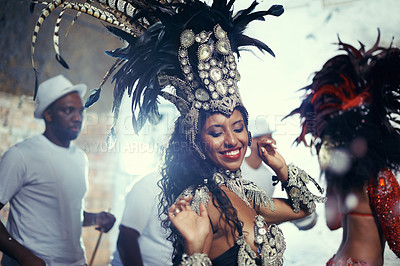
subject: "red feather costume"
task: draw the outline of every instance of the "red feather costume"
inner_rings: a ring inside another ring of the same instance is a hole
[[[365,51],[363,44],[359,50],[352,46],[339,41],[340,50],[344,50],[346,53],[333,57],[325,63],[322,69],[315,74],[312,84],[304,88],[306,95],[300,107],[292,111],[288,116],[300,114],[301,119],[302,131],[296,142],[315,147],[318,154],[329,154],[330,150],[339,149],[348,151],[349,155],[350,165],[344,174],[333,173],[320,162],[322,171],[326,174],[327,182],[340,192],[345,194],[353,189],[359,189],[368,182],[368,192],[372,211],[378,219],[391,250],[400,258],[400,187],[391,170],[400,170],[400,133],[399,120],[395,117],[400,114],[400,49],[379,47],[379,35],[377,42],[370,50]],[[352,152],[351,146],[354,141],[361,138],[365,141],[367,149],[362,155]],[[305,138],[308,133],[312,135],[311,141],[307,142]]]

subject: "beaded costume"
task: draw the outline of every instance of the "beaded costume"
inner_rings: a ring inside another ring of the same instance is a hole
[[[235,0],[214,0],[210,6],[199,0],[91,0],[80,3],[57,0],[49,1],[33,0],[32,3],[46,4],[36,25],[32,42],[32,59],[36,40],[41,24],[56,8],[62,8],[55,30],[55,42],[56,58],[63,66],[67,67],[58,50],[58,31],[63,12],[67,9],[73,9],[109,23],[107,27],[111,32],[126,41],[127,46],[107,52],[110,56],[116,57],[116,61],[98,89],[94,90],[84,106],[88,107],[97,101],[105,81],[112,73],[115,84],[113,106],[115,125],[123,95],[127,91],[132,100],[133,129],[138,133],[148,120],[152,123],[156,123],[160,116],[158,109],[158,97],[161,96],[174,104],[180,113],[177,123],[186,140],[199,156],[199,160],[206,160],[205,154],[195,141],[199,131],[199,117],[201,113],[219,113],[229,116],[237,109],[241,111],[247,127],[247,113],[240,96],[237,82],[241,79],[237,67],[237,60],[243,47],[251,46],[274,55],[272,51],[265,43],[245,35],[244,31],[250,22],[256,20],[264,20],[266,15],[279,16],[283,13],[283,7],[275,4],[267,10],[253,11],[258,4],[256,0],[247,8],[233,14],[233,5]],[[282,265],[285,246],[283,234],[276,225],[267,225],[263,218],[257,214],[254,221],[256,244],[259,248],[261,260],[245,241],[245,237],[239,225],[239,237],[235,240],[238,251],[236,262],[240,265]],[[242,180],[240,172],[228,173],[224,170],[216,170],[209,177],[213,184],[224,185],[239,196],[250,208],[251,204],[262,205],[273,210],[273,201],[253,183]],[[305,186],[310,179],[295,167],[295,171],[290,171],[288,183],[284,186],[293,202],[295,212],[299,211],[299,202],[303,203],[311,212],[315,209],[314,202],[323,202],[324,198],[311,196]],[[199,202],[207,203],[210,198],[206,181],[203,185],[187,188],[182,194],[193,194],[192,208],[199,213]],[[209,265],[213,262],[204,254],[194,254],[190,256],[184,254],[176,259],[183,265]],[[110,136],[115,135],[115,130],[112,126]]]
[[[239,230],[239,236],[235,242],[238,247],[237,262],[238,265],[283,265],[283,254],[286,248],[286,245],[282,231],[277,225],[273,224],[268,225],[260,215],[256,215],[254,228],[255,236],[255,243],[258,247],[258,253],[254,252],[246,241],[245,237],[240,227]],[[233,172],[226,170],[217,170],[213,176],[213,180],[219,185],[223,185],[236,194],[250,207],[253,202],[256,206],[261,205],[274,211],[274,203],[264,190],[260,189],[252,182],[242,179],[240,170]],[[323,202],[327,199],[323,197],[313,195],[306,187],[310,178],[305,172],[294,165],[290,163],[289,168],[289,178],[286,185],[282,185],[288,187],[288,194],[293,203],[293,211],[297,213],[300,202],[307,207],[309,212],[315,211],[315,202]],[[178,198],[184,196],[193,195],[191,206],[193,210],[200,214],[199,207],[200,203],[208,204],[210,199],[210,194],[206,185],[198,187],[189,186]],[[186,259],[191,261],[192,257],[184,256],[182,265],[191,265],[186,263]],[[295,193],[290,191],[295,187],[299,191]],[[209,258],[202,257],[201,261],[205,261]],[[259,252],[261,259],[256,256]],[[321,193],[324,191],[319,187]]]
[[[400,170],[400,139],[399,120],[395,117],[400,114],[400,49],[379,47],[379,36],[375,45],[367,52],[363,44],[359,50],[350,45],[339,41],[340,49],[347,53],[336,56],[326,62],[321,70],[315,74],[312,84],[304,88],[307,94],[300,107],[294,110],[289,115],[300,114],[302,121],[302,132],[296,141],[316,148],[321,169],[325,174],[328,184],[344,195],[354,189],[360,189],[368,183],[368,195],[373,214],[378,218],[384,234],[392,251],[400,258],[400,187],[391,170]],[[310,142],[305,139],[306,134],[311,134],[312,138]],[[338,158],[347,163],[339,167]]]

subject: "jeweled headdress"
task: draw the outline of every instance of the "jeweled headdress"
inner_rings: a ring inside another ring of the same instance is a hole
[[[179,120],[187,138],[204,159],[204,155],[195,142],[199,112],[202,110],[230,115],[235,108],[243,105],[238,89],[237,83],[240,78],[237,68],[237,58],[242,47],[253,46],[274,55],[271,49],[264,43],[248,36],[243,33],[248,24],[254,20],[263,20],[266,15],[280,16],[284,11],[281,5],[273,5],[268,11],[253,11],[258,4],[255,0],[247,9],[241,10],[234,15],[232,10],[235,0],[214,0],[211,6],[199,0],[154,0],[150,1],[132,0],[97,0],[100,4],[97,8],[93,0],[77,3],[60,0],[55,0],[48,2],[37,0],[33,3],[47,3],[47,7],[43,10],[36,27],[32,44],[32,53],[34,49],[35,39],[43,20],[57,7],[65,9],[70,8],[106,21],[114,26],[106,26],[113,33],[126,41],[128,46],[107,53],[118,59],[105,78],[115,72],[113,79],[115,83],[113,109],[116,122],[121,101],[126,89],[132,98],[133,128],[138,133],[148,119],[152,123],[156,123],[159,118],[157,99],[159,95],[172,102],[181,114]],[[93,91],[86,104],[86,108],[97,101],[104,81],[99,88]],[[63,65],[68,66],[58,52],[58,39],[55,43],[56,57]],[[56,24],[56,33],[59,31]]]
[[[318,153],[321,167],[323,171],[333,174],[329,181],[343,191],[353,188],[361,188],[372,176],[376,176],[382,168],[399,169],[400,161],[400,130],[398,116],[400,112],[400,49],[379,47],[379,33],[377,41],[370,50],[366,50],[362,42],[360,50],[339,40],[339,49],[346,52],[332,58],[326,62],[321,70],[316,73],[311,84],[304,88],[306,95],[300,107],[292,111],[289,115],[300,114],[302,125],[302,131],[296,142],[315,147]],[[311,140],[306,140],[306,135],[311,135]],[[349,165],[338,165],[340,161]],[[329,167],[329,163],[334,163],[333,167]],[[344,156],[343,161],[340,156]]]

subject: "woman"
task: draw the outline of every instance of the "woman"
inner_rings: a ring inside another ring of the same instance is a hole
[[[155,123],[159,118],[157,97],[161,96],[173,103],[180,113],[166,151],[161,183],[163,194],[161,208],[165,215],[176,201],[179,208],[173,209],[175,216],[170,216],[176,227],[168,220],[163,221],[163,226],[173,229],[170,238],[175,246],[173,264],[207,261],[212,258],[214,265],[229,265],[282,264],[285,245],[282,234],[275,223],[303,217],[315,209],[315,203],[325,199],[313,195],[305,188],[310,179],[305,172],[292,165],[288,166],[273,146],[273,142],[266,140],[260,141],[260,151],[265,162],[272,167],[290,196],[290,200],[274,200],[252,183],[242,180],[239,168],[251,139],[247,130],[248,116],[240,96],[237,84],[241,77],[237,69],[237,60],[243,47],[252,46],[274,55],[266,44],[243,34],[247,26],[252,20],[263,20],[266,15],[279,16],[284,12],[282,6],[275,5],[265,11],[253,11],[258,4],[255,0],[248,8],[233,14],[234,0],[214,0],[211,6],[199,0],[175,1],[118,1],[98,0],[106,6],[104,12],[85,2],[85,8],[76,7],[83,13],[96,14],[117,26],[107,28],[127,42],[127,46],[107,53],[118,58],[110,72],[120,67],[115,75],[114,108],[116,119],[121,100],[126,90],[132,99],[133,121],[134,129],[138,132],[147,120]],[[182,216],[178,210],[193,210],[202,216],[188,215],[199,220],[201,239],[185,238],[181,235],[189,229],[174,219]],[[54,7],[61,6],[67,8],[74,5],[53,1],[55,5],[49,5],[44,10],[36,28],[35,37],[43,19]],[[87,103],[87,107],[97,100],[101,89],[95,90]]]
[[[383,253],[386,240],[395,254],[400,258],[400,213],[399,208],[400,188],[391,170],[398,170],[400,162],[400,134],[395,116],[399,113],[400,69],[400,49],[391,47],[386,49],[378,46],[380,38],[370,50],[366,51],[363,44],[359,50],[339,40],[340,49],[346,52],[328,60],[320,71],[315,74],[312,84],[305,88],[307,95],[301,106],[289,115],[299,113],[302,118],[302,133],[296,141],[315,147],[318,155],[321,171],[325,176],[328,183],[326,209],[327,226],[332,230],[343,228],[342,241],[336,254],[328,261],[327,265],[383,265]],[[306,142],[305,137],[308,133],[312,135],[311,143]]]
[[[241,179],[240,172],[240,167],[245,155],[249,141],[247,126],[247,120],[244,109],[239,107],[229,116],[219,113],[202,113],[200,117],[199,130],[197,140],[201,149],[205,151],[206,160],[202,160],[194,149],[188,149],[188,144],[179,129],[179,123],[176,127],[166,151],[166,159],[163,171],[162,187],[164,192],[165,202],[164,206],[171,206],[168,210],[168,216],[172,223],[174,246],[176,251],[174,263],[178,264],[182,259],[182,252],[184,263],[189,262],[194,258],[207,260],[205,253],[214,265],[246,265],[247,260],[260,265],[279,265],[283,263],[283,252],[285,248],[285,244],[282,233],[275,224],[304,217],[310,212],[301,208],[295,213],[288,199],[271,199],[252,183]],[[258,142],[260,156],[275,172],[282,183],[287,183],[289,171],[284,159],[276,150],[274,141],[266,138]],[[299,170],[295,166],[289,165],[292,170]],[[251,196],[257,193],[258,197]],[[200,214],[199,216],[192,208]],[[181,197],[177,196],[182,193]]]

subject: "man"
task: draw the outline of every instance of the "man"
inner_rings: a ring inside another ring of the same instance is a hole
[[[0,222],[0,249],[3,253],[2,265],[54,265],[58,266],[85,265],[86,261],[81,233],[81,226],[97,225],[97,229],[106,232],[111,229],[115,221],[114,216],[105,212],[93,213],[82,211],[82,204],[86,189],[88,169],[88,161],[84,152],[76,146],[71,145],[71,141],[77,138],[80,133],[84,111],[82,98],[86,91],[86,85],[82,84],[74,85],[61,74],[42,83],[39,87],[37,97],[37,106],[34,114],[35,118],[44,119],[45,125],[45,130],[43,134],[26,140],[10,148],[4,155],[0,163],[0,210],[9,201],[10,207],[7,228]]]
[[[263,164],[261,157],[258,155],[258,151],[257,142],[263,138],[267,138],[271,139],[275,141],[272,137],[273,132],[270,128],[266,119],[262,116],[258,116],[254,119],[250,119],[248,127],[252,135],[252,142],[250,147],[250,155],[246,157],[243,161],[241,168],[243,178],[254,182],[261,188],[265,190],[270,197],[273,197],[274,188],[272,180],[273,172],[267,165]]]
[[[166,230],[161,226],[161,222],[158,216],[158,205],[159,201],[157,196],[161,191],[157,184],[160,175],[156,171],[143,177],[137,182],[136,182],[128,193],[125,200],[125,207],[120,226],[120,230],[117,242],[117,249],[114,253],[111,265],[116,266],[126,265],[133,266],[147,266],[172,265],[172,243],[166,239],[168,235]]]

